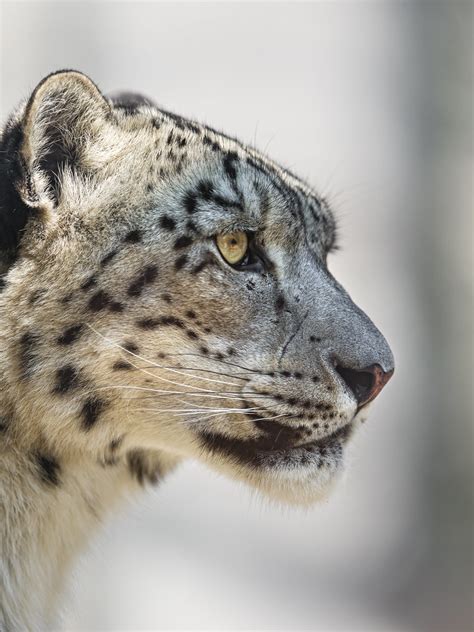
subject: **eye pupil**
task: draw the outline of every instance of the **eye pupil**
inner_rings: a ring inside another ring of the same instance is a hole
[[[227,263],[234,266],[240,264],[245,258],[247,254],[249,242],[247,234],[241,230],[237,232],[224,234],[216,236],[216,244],[222,256]]]

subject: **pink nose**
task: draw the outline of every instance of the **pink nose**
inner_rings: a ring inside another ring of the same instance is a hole
[[[378,395],[394,373],[394,368],[386,372],[378,364],[374,364],[359,370],[347,368],[337,365],[335,369],[354,396],[357,402],[359,409],[374,399]]]

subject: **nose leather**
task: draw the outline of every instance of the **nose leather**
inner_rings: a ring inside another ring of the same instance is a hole
[[[367,404],[377,396],[393,374],[393,368],[385,372],[380,365],[375,363],[361,369],[356,369],[343,366],[335,363],[335,370],[351,392],[356,400],[359,409]]]
[[[394,372],[394,369],[385,372],[378,363],[364,369],[363,372],[370,373],[373,375],[374,380],[371,388],[364,399],[358,402],[359,409],[360,408],[374,400],[384,387],[392,376]]]

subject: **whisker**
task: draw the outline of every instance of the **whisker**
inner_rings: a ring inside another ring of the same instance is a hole
[[[171,353],[166,354],[171,357],[188,356],[203,358],[209,361],[216,362],[230,366],[234,366],[243,370],[260,375],[263,373],[258,370],[249,368],[236,363],[230,362],[215,358],[211,358],[207,356],[201,354],[191,353],[177,353],[173,354]]]
[[[161,365],[160,368],[169,369],[173,369],[184,371],[197,371],[209,373],[234,379],[246,382],[250,382],[250,378],[238,377],[244,373],[241,373],[230,374],[212,370],[210,369],[194,367],[186,367],[180,366],[176,367],[164,365]],[[133,368],[139,368],[138,364]],[[197,356],[199,357],[206,358],[206,356]],[[149,364],[148,360],[144,361]],[[197,375],[193,377],[198,377]]]
[[[119,389],[143,391],[156,393],[161,395],[180,395],[196,397],[202,397],[216,399],[230,399],[239,401],[243,401],[244,397],[236,397],[214,394],[220,391],[209,391],[204,389],[205,392],[173,391],[127,385],[110,385],[91,389],[85,392],[90,393],[106,390],[115,390]],[[241,394],[237,391],[232,394]]]
[[[179,370],[174,368],[167,368],[127,349],[113,340],[102,334],[96,330],[90,325],[86,325],[99,336],[106,341],[122,351],[147,363],[154,368],[165,369],[174,373],[195,379],[207,381],[215,383],[222,383],[222,384],[234,386],[234,384],[220,380],[218,380],[201,376],[196,376],[189,374],[183,373]],[[131,363],[134,366],[138,369],[146,373],[146,370]],[[176,385],[185,386],[185,385],[176,382],[170,381],[168,382]],[[155,376],[164,381],[169,381],[159,376]],[[194,388],[201,390],[199,386]]]

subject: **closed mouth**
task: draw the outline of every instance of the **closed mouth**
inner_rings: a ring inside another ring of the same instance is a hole
[[[276,467],[293,469],[300,467],[333,468],[341,463],[343,456],[343,446],[351,434],[353,428],[352,423],[348,423],[331,434],[313,441],[297,445],[291,445],[286,441],[278,443],[273,436],[246,440],[227,437],[223,435],[201,431],[199,435],[203,444],[210,452],[219,454],[241,464],[269,468]]]

